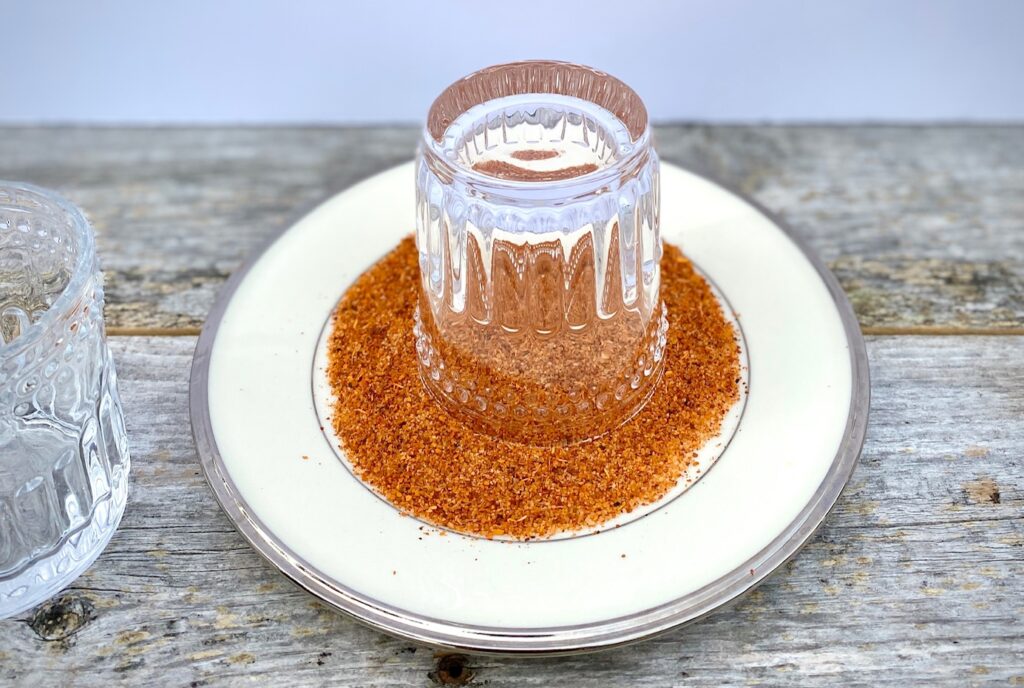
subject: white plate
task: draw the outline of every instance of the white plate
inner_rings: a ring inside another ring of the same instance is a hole
[[[713,469],[681,496],[676,493],[624,527],[586,536],[515,544],[453,534],[423,537],[420,521],[405,517],[355,479],[322,433],[311,389],[326,394],[314,363],[323,326],[337,300],[354,279],[413,229],[413,167],[408,164],[373,177],[332,198],[293,225],[234,275],[216,302],[197,345],[190,390],[193,429],[205,473],[222,507],[250,543],[284,574],[327,603],[389,633],[438,646],[483,652],[546,653],[599,649],[640,639],[696,619],[753,588],[804,544],[834,504],[853,469],[865,435],[869,385],[865,350],[855,318],[834,278],[778,222],[747,201],[698,176],[667,164],[662,167],[662,236],[681,247],[738,312],[749,360],[749,394],[735,433]]]

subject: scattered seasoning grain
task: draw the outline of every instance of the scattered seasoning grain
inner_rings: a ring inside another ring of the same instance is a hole
[[[500,440],[471,430],[436,404],[419,381],[411,324],[418,296],[418,253],[409,237],[356,280],[336,307],[329,345],[328,377],[337,399],[332,424],[357,475],[400,510],[444,528],[491,537],[502,536],[527,539],[595,527],[609,519],[659,499],[671,489],[692,462],[695,452],[719,430],[722,420],[739,396],[739,349],[735,332],[708,286],[679,249],[666,244],[662,264],[662,296],[668,308],[669,328],[664,376],[649,403],[628,423],[590,442],[564,446],[532,446]]]

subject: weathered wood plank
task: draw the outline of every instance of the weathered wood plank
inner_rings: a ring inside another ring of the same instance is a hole
[[[1020,328],[1024,321],[1024,128],[924,126],[886,127],[800,127],[675,127],[659,130],[659,148],[666,158],[683,161],[746,192],[787,220],[828,262],[849,295],[863,326],[871,328],[899,327]]]
[[[897,127],[869,126],[792,127],[662,126],[655,134],[663,158],[708,173],[749,194],[788,220],[831,265],[852,299],[863,326],[873,328],[1018,329],[1024,327],[1024,127],[957,126]],[[310,206],[361,178],[411,158],[417,138],[414,127],[394,128],[238,128],[232,129],[0,128],[0,178],[24,179],[60,189],[88,211],[97,227],[108,278],[108,325],[129,328],[198,328],[223,280],[258,244]]]
[[[860,685],[1019,685],[1024,682],[1024,437],[1024,337],[875,337],[868,342],[874,383],[868,444],[851,484],[823,529],[800,555],[747,600],[696,625],[640,645],[596,655],[542,660],[477,658],[445,665],[480,686]],[[30,614],[0,624],[0,684],[105,685],[120,678],[139,685],[229,685],[249,678],[276,685],[425,686],[438,661],[431,652],[366,629],[313,601],[264,564],[233,530],[200,475],[187,419],[187,380],[194,338],[121,338],[113,340],[133,452],[132,489],[124,523],[106,552],[51,610],[48,626]]]
[[[194,327],[200,325],[216,293],[231,271],[261,242],[320,201],[359,180],[411,158],[416,143],[413,129],[294,129],[0,128],[0,178],[22,179],[62,190],[85,210],[97,229],[107,284],[107,325],[113,327]]]

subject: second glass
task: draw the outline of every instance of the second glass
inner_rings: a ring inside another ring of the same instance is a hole
[[[114,533],[125,508],[130,460],[115,372],[104,331],[102,277],[99,270],[92,230],[80,210],[50,191],[25,184],[0,182],[0,618],[18,613],[46,599],[71,582],[95,560]]]
[[[448,87],[431,106],[417,161],[417,239],[421,277],[421,295],[415,326],[417,355],[424,385],[442,405],[477,429],[507,439],[537,444],[569,443],[595,437],[630,419],[652,395],[662,372],[667,322],[660,295],[659,168],[643,103],[632,89],[607,74],[575,64],[536,61],[498,65],[473,74]]]

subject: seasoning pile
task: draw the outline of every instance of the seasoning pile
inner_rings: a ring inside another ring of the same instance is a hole
[[[490,537],[534,538],[593,527],[663,496],[676,485],[702,445],[719,431],[723,418],[739,397],[741,378],[737,336],[709,287],[677,247],[664,245],[660,291],[668,310],[669,325],[664,374],[650,401],[631,421],[591,441],[567,446],[533,446],[509,442],[474,431],[439,406],[429,395],[419,379],[411,325],[419,291],[418,255],[413,239],[409,237],[354,282],[336,308],[328,349],[328,375],[336,401],[330,421],[356,474],[401,511],[448,529]]]

